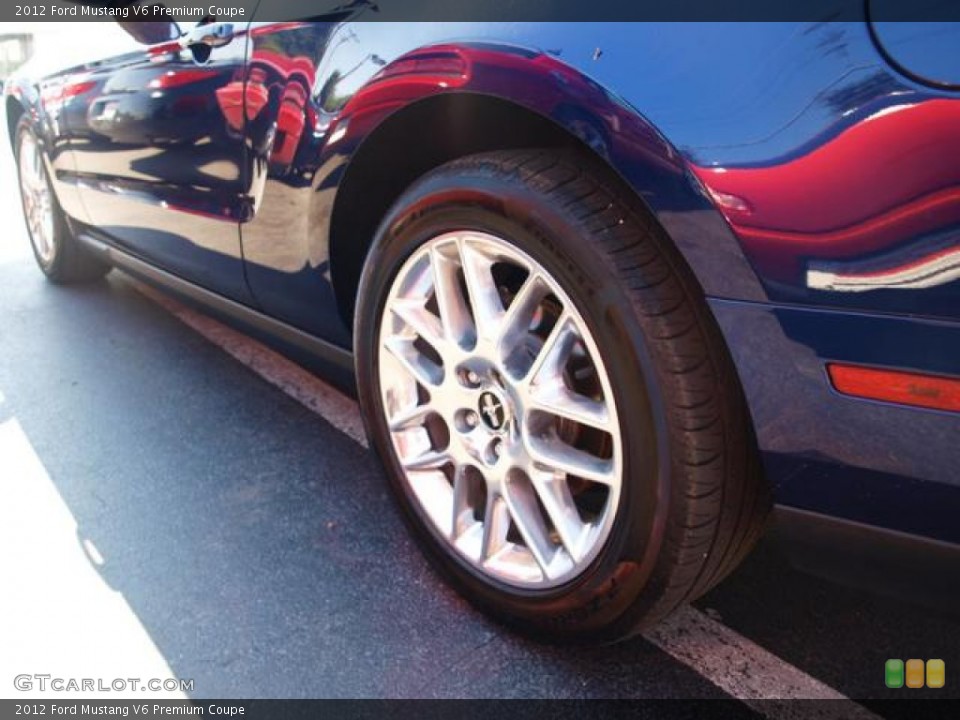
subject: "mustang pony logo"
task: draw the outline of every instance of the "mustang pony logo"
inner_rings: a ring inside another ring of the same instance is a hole
[[[505,423],[506,418],[503,403],[494,393],[488,391],[481,394],[479,404],[479,410],[484,422],[491,430],[498,431],[502,429]]]

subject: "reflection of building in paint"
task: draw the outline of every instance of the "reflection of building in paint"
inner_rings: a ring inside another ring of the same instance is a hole
[[[927,288],[948,283],[960,279],[960,249],[955,238],[951,238],[939,248],[927,248],[922,256],[911,248],[860,262],[810,262],[807,272],[807,285],[814,289],[842,292],[859,292],[876,289],[917,288]]]
[[[13,71],[31,57],[33,53],[33,35],[26,33],[0,34],[0,79],[4,79]]]

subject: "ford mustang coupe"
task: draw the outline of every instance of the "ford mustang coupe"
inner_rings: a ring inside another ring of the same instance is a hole
[[[772,508],[799,561],[834,576],[881,576],[886,588],[956,590],[960,527],[960,25],[881,22],[870,14],[877,1],[832,0],[843,22],[724,23],[391,22],[400,0],[332,5],[316,0],[270,13],[268,1],[242,19],[115,16],[112,22],[78,24],[84,41],[37,58],[7,83],[4,98],[26,220],[38,266],[53,283],[96,281],[114,266],[172,291],[264,337],[357,392],[370,440],[403,513],[437,570],[473,603],[524,632],[562,640],[603,642],[626,637],[707,591],[735,568],[765,529]]]

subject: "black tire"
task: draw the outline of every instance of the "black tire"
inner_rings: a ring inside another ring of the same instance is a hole
[[[545,639],[574,642],[608,642],[628,637],[706,592],[733,570],[762,533],[769,508],[769,493],[759,471],[756,446],[741,387],[733,364],[695,278],[667,236],[642,205],[604,168],[578,154],[555,150],[499,151],[460,159],[432,171],[403,193],[380,225],[361,278],[355,324],[355,350],[359,397],[370,437],[406,517],[434,565],[471,602],[520,631]],[[423,242],[451,229],[484,231],[509,239],[549,271],[578,305],[602,351],[621,412],[625,456],[622,498],[607,543],[587,570],[563,587],[527,593],[487,581],[436,538],[409,495],[391,444],[378,389],[377,341],[386,292],[403,261]]]
[[[54,191],[45,167],[41,170],[50,198],[53,230],[52,243],[53,248],[52,257],[45,260],[38,251],[28,222],[26,224],[34,256],[39,267],[49,280],[58,284],[77,284],[100,280],[111,268],[87,252],[75,239]],[[15,152],[18,172],[18,181],[21,181],[20,156],[24,141],[28,136],[34,143],[40,143],[25,115],[17,124]],[[26,201],[23,192],[22,182],[20,182],[21,200],[24,205],[24,215],[26,223]]]

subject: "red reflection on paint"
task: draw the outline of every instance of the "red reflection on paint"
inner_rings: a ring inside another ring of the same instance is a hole
[[[170,70],[158,76],[153,77],[148,84],[148,88],[153,89],[164,90],[199,82],[215,77],[220,74],[218,70],[190,69],[180,69],[178,70]]]
[[[401,107],[414,100],[431,95],[439,91],[461,88],[469,83],[475,58],[471,58],[459,47],[441,45],[408,54],[399,58],[385,67],[353,95],[342,110],[341,117],[350,117],[353,131],[361,131],[365,117],[379,117],[380,112],[387,108]]]
[[[74,98],[84,94],[95,88],[96,83],[87,79],[89,74],[68,76],[63,83],[44,87],[41,93],[41,101],[49,110],[55,106],[61,105]]]
[[[259,116],[273,96],[279,104],[276,116],[276,133],[270,153],[269,162],[288,165],[292,162],[313,112],[309,102],[309,95],[314,82],[315,70],[312,60],[306,56],[290,57],[272,50],[256,49],[253,53],[245,82],[240,78],[216,91],[217,101],[230,128],[237,132],[242,131],[245,123]],[[288,27],[301,27],[296,23],[289,23]]]
[[[809,261],[851,259],[892,251],[905,242],[960,225],[960,160],[957,131],[960,126],[960,101],[935,99],[913,104],[894,105],[874,113],[807,154],[784,163],[760,168],[693,168],[739,236],[746,251],[765,276],[794,283]],[[911,257],[906,263],[924,262],[922,257]],[[940,247],[927,254],[940,253]]]
[[[682,167],[661,138],[648,126],[638,121],[635,114],[600,86],[551,55],[512,47],[443,44],[417,50],[394,60],[351,97],[340,115],[341,121],[349,119],[349,135],[360,138],[386,114],[417,100],[441,93],[461,90],[498,97],[522,96],[526,105],[570,130],[599,154],[608,157],[633,156],[672,174],[681,174]]]

